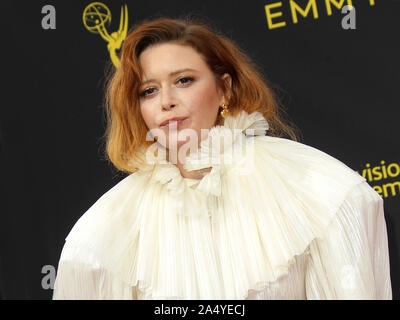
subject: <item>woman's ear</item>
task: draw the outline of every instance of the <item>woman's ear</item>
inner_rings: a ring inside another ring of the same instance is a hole
[[[223,95],[225,99],[225,103],[228,104],[230,100],[232,92],[232,78],[230,74],[228,73],[226,73],[222,75],[221,79],[224,85],[224,89]]]

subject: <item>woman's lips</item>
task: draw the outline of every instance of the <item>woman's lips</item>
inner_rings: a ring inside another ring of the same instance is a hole
[[[185,118],[174,119],[170,120],[167,122],[161,125],[160,126],[160,127],[175,128],[179,128],[181,126],[182,122],[186,120],[189,117],[183,117]]]

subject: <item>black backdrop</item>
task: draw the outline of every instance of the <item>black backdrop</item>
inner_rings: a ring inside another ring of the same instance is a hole
[[[77,219],[104,193],[124,177],[103,160],[101,139],[105,124],[102,104],[105,67],[110,60],[107,44],[99,35],[88,31],[83,22],[83,11],[94,2],[88,1],[9,1],[2,3],[2,92],[0,114],[0,183],[1,190],[0,251],[0,293],[2,299],[50,299],[58,261],[65,238]],[[161,16],[178,17],[184,14],[205,17],[215,28],[231,38],[249,54],[275,86],[290,117],[302,131],[301,142],[329,153],[366,177],[368,181],[384,198],[386,220],[388,229],[393,298],[400,298],[400,169],[398,92],[400,68],[399,20],[400,0],[354,0],[356,29],[343,29],[341,20],[347,15],[332,4],[332,14],[328,13],[324,0],[308,0],[284,1],[270,0],[236,1],[228,0],[176,1],[101,1],[112,17],[106,26],[109,33],[118,30],[121,8],[126,2],[130,26],[145,18]],[[305,9],[308,3],[315,3],[316,13],[311,10],[305,18],[297,10],[298,22],[294,22],[290,4]],[[55,8],[55,29],[44,29],[52,11],[41,11],[46,4]]]

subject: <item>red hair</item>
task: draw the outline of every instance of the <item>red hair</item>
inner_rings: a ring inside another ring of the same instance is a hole
[[[284,112],[268,82],[256,65],[249,58],[233,41],[214,31],[204,22],[190,18],[177,19],[163,18],[158,18],[153,20],[145,20],[133,26],[124,41],[120,55],[120,65],[110,74],[106,85],[105,106],[107,112],[106,153],[109,159],[117,169],[129,173],[135,172],[141,164],[138,154],[139,148],[151,144],[146,139],[147,128],[141,114],[139,104],[139,87],[141,82],[142,71],[139,62],[139,55],[149,46],[169,42],[190,46],[203,56],[209,67],[214,74],[218,86],[226,92],[221,76],[225,73],[229,73],[232,78],[232,85],[230,97],[228,104],[230,112],[234,117],[241,109],[249,113],[256,111],[261,112],[270,124],[268,135],[288,138],[297,141],[295,125],[288,120],[283,120]],[[220,125],[223,119],[218,119]]]

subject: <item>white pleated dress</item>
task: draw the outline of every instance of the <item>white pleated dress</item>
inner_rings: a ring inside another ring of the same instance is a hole
[[[68,235],[59,261],[53,299],[177,299],[181,300],[226,299],[392,299],[387,234],[382,198],[368,184],[365,179],[338,160],[319,150],[292,140],[264,135],[269,125],[261,114],[242,111],[236,116],[226,118],[223,126],[214,126],[201,144],[201,148],[187,158],[186,169],[193,170],[211,167],[201,180],[183,178],[175,164],[156,161],[155,166],[146,166],[122,180],[100,198],[82,215]]]

